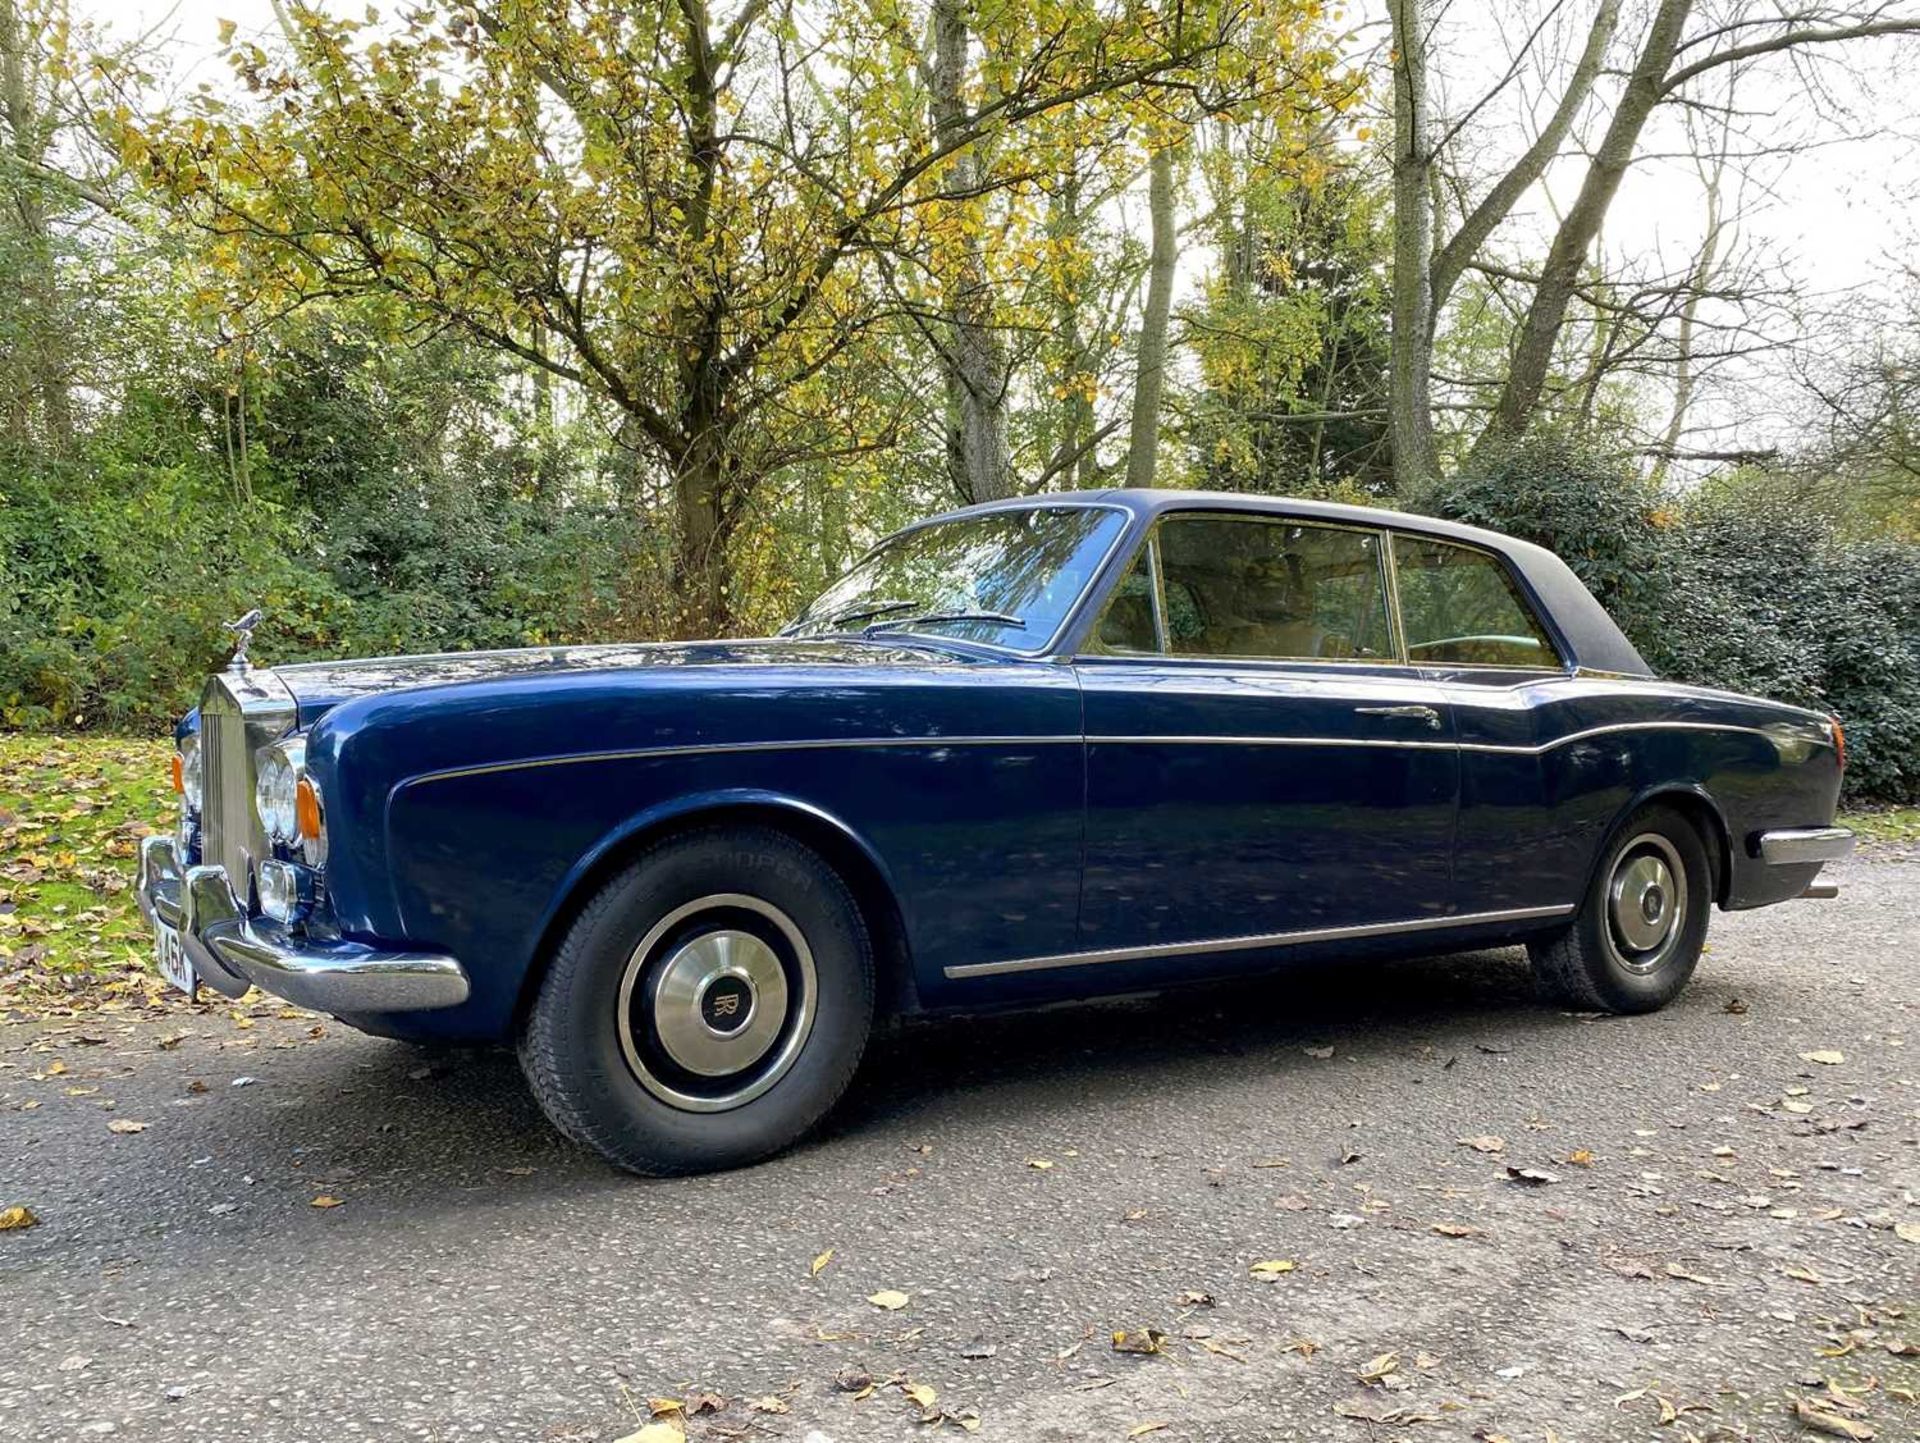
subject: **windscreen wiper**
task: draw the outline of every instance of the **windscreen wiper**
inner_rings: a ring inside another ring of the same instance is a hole
[[[863,602],[819,617],[805,618],[790,624],[777,633],[782,636],[795,635],[803,627],[823,626],[828,627],[866,619],[908,609],[920,604],[914,600],[889,599],[876,602]]]
[[[873,622],[863,628],[863,635],[872,636],[890,630],[939,623],[974,621],[988,622],[1018,629],[1025,629],[1026,623],[1022,618],[1001,612],[989,610],[952,610],[931,612]]]

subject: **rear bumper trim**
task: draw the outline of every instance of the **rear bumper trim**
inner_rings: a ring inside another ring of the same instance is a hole
[[[1852,851],[1855,839],[1851,831],[1842,827],[1824,827],[1775,830],[1761,833],[1758,839],[1758,853],[1763,862],[1776,866],[1819,864],[1844,858]]]
[[[467,1000],[471,988],[465,971],[452,956],[422,951],[382,949],[357,942],[296,937],[275,924],[249,916],[236,897],[224,867],[210,864],[181,868],[173,837],[146,837],[141,843],[137,886],[139,906],[151,925],[155,920],[177,928],[199,979],[228,996],[238,996],[254,985],[299,1006],[330,1013],[376,1013],[428,1010],[455,1006]]]

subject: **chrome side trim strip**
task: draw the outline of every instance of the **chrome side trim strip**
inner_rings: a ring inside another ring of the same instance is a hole
[[[1089,745],[1351,746],[1356,747],[1439,748],[1502,755],[1541,755],[1573,743],[1603,735],[1639,731],[1679,730],[1750,734],[1776,740],[1776,734],[1760,727],[1726,723],[1678,721],[1653,721],[1608,724],[1589,728],[1539,744],[1507,744],[1476,742],[1427,741],[1391,738],[1347,738],[1227,735],[1214,736],[1194,735],[1088,736]],[[1812,736],[1797,738],[1809,745],[1831,745]]]
[[[1089,745],[1293,747],[1336,747],[1457,750],[1456,744],[1450,741],[1401,739],[1395,738],[1342,738],[1314,736],[1186,735],[1090,735],[1085,739]]]
[[[943,974],[950,980],[1105,963],[1285,947],[1325,941],[1352,940],[1484,924],[1549,919],[1572,914],[1576,909],[1574,903],[1428,918],[1147,945],[1140,947],[1096,950],[946,967]]]
[[[1081,744],[1084,738],[1076,734],[1017,736],[919,736],[909,737],[797,739],[677,745],[602,751],[527,759],[431,772],[406,779],[401,786],[520,770],[614,761],[660,759],[709,754],[848,749],[926,749],[959,746],[1011,746]]]
[[[1785,829],[1762,832],[1757,840],[1760,859],[1768,865],[1799,865],[1840,860],[1850,854],[1854,845],[1854,834],[1845,827],[1832,826],[1815,828]]]
[[[1355,737],[1228,735],[1099,735],[1083,737],[1074,734],[795,739],[695,744],[612,750],[526,759],[430,772],[406,779],[402,786],[528,769],[614,761],[660,759],[710,754],[819,750],[916,749],[963,746],[1011,747],[1072,744],[1107,745],[1291,747],[1335,747],[1456,750],[1505,755],[1540,755],[1566,745],[1600,735],[1637,731],[1682,730],[1753,734],[1775,740],[1775,734],[1758,727],[1709,722],[1657,721],[1610,724],[1591,728],[1537,745]],[[1810,735],[1798,739],[1809,745],[1832,745]]]

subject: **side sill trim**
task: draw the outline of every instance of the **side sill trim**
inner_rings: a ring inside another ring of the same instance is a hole
[[[1286,947],[1325,941],[1359,939],[1485,924],[1549,919],[1570,915],[1577,909],[1573,903],[1475,913],[1439,918],[1418,918],[1387,922],[1156,944],[1139,947],[1096,950],[945,967],[944,976],[952,980],[1097,964]]]

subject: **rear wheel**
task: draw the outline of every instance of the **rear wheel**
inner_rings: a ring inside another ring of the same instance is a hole
[[[711,828],[674,838],[651,849],[599,890],[568,929],[522,1032],[519,1055],[533,1092],[558,1129],[630,1172],[663,1175],[738,1166],[765,1157],[797,1140],[833,1106],[854,1074],[871,1027],[874,988],[871,944],[857,905],[841,878],[814,852],[782,833],[762,828]]]
[[[1641,1013],[1662,1007],[1684,988],[1698,961],[1706,934],[1713,886],[1708,848],[1691,821],[1673,809],[1655,804],[1636,812],[1614,835],[1574,922],[1561,934],[1528,944],[1535,975],[1553,997],[1575,1007],[1619,1013]]]

